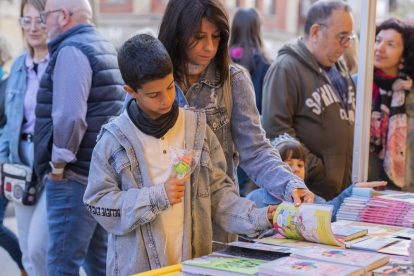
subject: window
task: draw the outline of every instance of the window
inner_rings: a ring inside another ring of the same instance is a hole
[[[275,1],[277,0],[263,0],[263,13],[266,14],[271,14],[271,15],[275,14]]]

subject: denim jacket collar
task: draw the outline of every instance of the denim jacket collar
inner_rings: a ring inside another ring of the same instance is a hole
[[[213,88],[217,88],[216,89],[220,87],[219,81],[220,79],[220,72],[216,67],[216,59],[213,59],[208,66],[205,72],[202,76],[200,82],[201,82]]]

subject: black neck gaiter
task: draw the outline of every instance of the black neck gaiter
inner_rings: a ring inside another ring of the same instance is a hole
[[[152,119],[140,109],[135,100],[136,99],[131,99],[128,104],[127,108],[127,112],[132,121],[137,128],[141,131],[147,135],[152,136],[158,139],[164,136],[175,124],[177,120],[179,112],[179,108],[177,103],[175,100],[170,111],[154,120]]]

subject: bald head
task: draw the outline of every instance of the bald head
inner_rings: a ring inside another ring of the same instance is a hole
[[[46,4],[46,10],[52,10],[64,8],[73,13],[71,17],[71,23],[72,27],[79,24],[92,22],[92,9],[90,4],[88,0],[48,0]]]

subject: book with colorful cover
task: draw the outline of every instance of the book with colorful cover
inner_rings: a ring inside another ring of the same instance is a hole
[[[290,256],[295,257],[302,259],[312,259],[327,262],[337,263],[339,264],[355,266],[363,268],[366,271],[370,271],[374,269],[384,265],[388,263],[389,257],[385,255],[376,253],[371,253],[352,250],[346,249],[308,249],[299,251]]]
[[[389,263],[389,264],[386,265],[382,267],[378,268],[373,271],[373,275],[376,276],[381,276],[385,275],[390,276],[414,275],[414,269],[413,264],[409,261],[402,260],[398,259],[391,259]]]
[[[267,262],[263,261],[240,258],[225,258],[214,256],[206,256],[198,258],[182,262],[182,272],[186,272],[195,274],[223,276],[239,276],[254,275],[258,273],[258,267]]]
[[[362,268],[348,265],[342,265],[334,263],[325,262],[313,260],[308,260],[300,259],[292,257],[284,257],[286,258],[281,258],[263,265],[259,266],[259,275],[262,276],[278,275],[291,276],[324,276],[328,275],[343,276],[360,276],[364,275],[364,271]]]
[[[282,202],[275,212],[273,220],[274,227],[279,234],[289,239],[302,240],[336,246],[344,248],[346,245],[336,238],[331,229],[331,216],[333,207],[328,205],[307,204],[305,203],[299,207],[295,207],[293,203],[287,202]]]
[[[349,226],[336,225],[332,225],[332,230],[335,236],[340,240],[344,242],[350,241],[360,237],[364,236],[368,233],[368,229],[366,228],[355,227]]]

